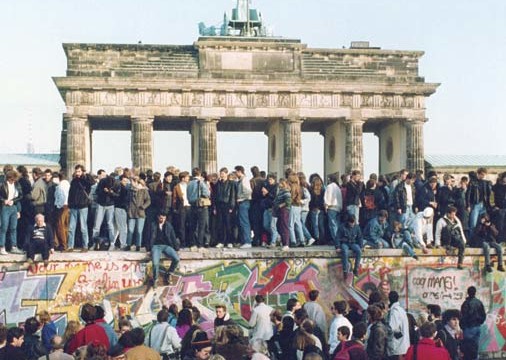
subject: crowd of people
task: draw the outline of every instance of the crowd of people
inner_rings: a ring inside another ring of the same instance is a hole
[[[465,246],[483,248],[486,271],[492,272],[490,248],[494,248],[498,256],[497,271],[504,271],[501,242],[506,241],[506,173],[500,174],[494,185],[486,179],[487,171],[484,167],[459,179],[458,187],[452,174],[444,174],[441,184],[436,173],[429,173],[426,180],[423,171],[412,173],[402,170],[390,178],[372,173],[364,184],[360,170],[339,177],[334,173],[325,181],[319,174],[312,174],[307,180],[304,173],[287,170],[282,179],[264,172],[254,165],[249,179],[243,166],[236,166],[233,171],[223,168],[216,174],[206,174],[196,167],[189,173],[169,166],[164,174],[119,167],[109,174],[100,169],[96,175],[89,174],[82,165],[77,165],[69,182],[64,174],[33,168],[30,177],[25,167],[4,166],[4,178],[0,185],[1,216],[0,235],[0,255],[26,253],[29,262],[33,262],[36,253],[41,253],[45,263],[56,249],[64,252],[98,250],[151,251],[157,278],[160,258],[164,253],[173,263],[166,276],[175,270],[179,261],[177,251],[182,247],[194,251],[205,251],[207,247],[248,249],[255,245],[275,249],[279,244],[284,252],[298,246],[331,245],[340,250],[345,278],[351,272],[358,273],[363,248],[400,248],[407,255],[417,259],[416,247],[424,253],[441,246],[457,250],[458,267],[462,268]],[[353,269],[348,259],[351,251],[356,255]]]
[[[63,335],[59,335],[49,313],[43,310],[37,317],[27,318],[22,327],[0,327],[0,360],[162,360],[244,360],[339,360],[343,359],[362,360],[460,360],[477,360],[481,325],[485,322],[486,314],[482,303],[476,296],[476,288],[470,286],[467,291],[468,295],[460,309],[448,309],[443,312],[438,304],[427,305],[427,312],[420,313],[417,319],[403,308],[397,292],[391,291],[386,295],[379,291],[372,291],[369,295],[369,305],[365,311],[354,301],[336,300],[331,305],[332,317],[329,322],[320,303],[318,290],[311,290],[307,295],[308,301],[302,305],[297,298],[289,298],[284,309],[277,309],[267,305],[265,296],[257,294],[250,313],[247,333],[230,316],[224,303],[215,306],[214,328],[206,331],[201,327],[202,321],[200,310],[187,299],[182,300],[181,309],[175,304],[162,308],[157,314],[156,321],[144,327],[134,327],[127,318],[120,318],[113,327],[104,320],[104,310],[100,305],[84,304],[79,312],[84,326],[78,321],[69,321]]]

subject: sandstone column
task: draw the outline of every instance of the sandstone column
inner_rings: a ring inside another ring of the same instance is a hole
[[[138,117],[132,118],[131,125],[131,154],[133,167],[139,168],[141,172],[149,169],[153,169],[153,123],[154,117],[145,117]]]
[[[284,153],[283,162],[284,170],[289,168],[296,172],[302,171],[302,157],[301,130],[302,120],[298,119],[288,119],[284,121]],[[281,176],[284,174],[280,174],[277,176]]]
[[[64,120],[66,123],[66,164],[65,168],[70,180],[74,171],[74,167],[79,164],[85,166],[88,158],[87,150],[90,150],[86,143],[90,140],[86,138],[88,122],[87,118],[82,116],[76,116],[68,114],[64,114]]]
[[[406,122],[407,133],[406,150],[406,166],[409,171],[424,170],[424,150],[423,127],[425,119],[413,119]]]
[[[346,173],[350,173],[354,170],[360,170],[363,174],[363,126],[364,120],[354,118],[349,120],[345,121],[346,136],[345,155],[346,153],[345,163],[345,167]]]
[[[199,168],[209,174],[217,172],[217,119],[207,118],[201,120],[197,120],[200,140],[199,143]]]

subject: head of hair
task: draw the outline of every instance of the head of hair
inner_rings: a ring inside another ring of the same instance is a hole
[[[275,309],[270,313],[270,317],[271,321],[276,321],[281,322],[283,317],[281,310],[277,309]]]
[[[138,328],[134,328],[130,333],[131,333],[131,338],[134,345],[134,346],[138,346],[143,344],[145,339],[145,335],[144,330],[140,327],[136,327]]]
[[[467,293],[469,297],[475,297],[476,293],[476,287],[472,286],[470,286],[469,288],[468,286]]]
[[[64,348],[64,342],[61,336],[55,335],[50,339],[50,343],[53,350],[60,350]]]
[[[341,301],[336,301],[333,303],[333,307],[335,311],[337,311],[338,314],[345,314],[347,307],[347,302],[343,300],[339,300]]]
[[[123,317],[118,320],[118,329],[120,329],[120,330],[124,327],[132,328],[132,326],[130,320],[127,319],[129,318]]]
[[[364,322],[359,322],[353,326],[353,336],[358,339],[360,339],[364,337],[366,335],[367,331],[367,324]]]
[[[241,327],[235,324],[231,324],[226,326],[225,331],[226,335],[230,342],[234,342],[242,338],[244,335],[243,331]]]
[[[395,303],[399,301],[399,294],[395,291],[390,291],[388,295],[389,300],[390,304],[391,304]]]
[[[17,171],[13,170],[9,170],[5,175],[5,179],[11,181],[17,181],[18,177],[18,175]]]
[[[459,310],[457,309],[449,309],[444,311],[442,318],[443,323],[446,324],[452,319],[456,319],[455,318],[460,320],[461,316],[461,314]]]
[[[323,359],[322,355],[316,352],[309,352],[304,355],[303,360],[323,360]]]
[[[197,177],[201,175],[202,173],[200,169],[201,168],[195,167],[197,168],[193,168],[192,171],[192,175],[193,177]]]
[[[132,336],[132,330],[129,330],[122,334],[118,341],[119,344],[126,348],[130,348],[135,346]]]
[[[228,172],[229,172],[227,167],[222,167],[219,171],[220,173],[224,172],[222,173],[228,174]]]
[[[166,322],[168,320],[169,316],[169,311],[166,309],[161,309],[157,314],[157,320],[159,323]]]
[[[349,327],[345,326],[342,326],[338,328],[338,332],[345,336],[348,341],[350,338],[350,331]]]
[[[225,304],[217,304],[216,306],[215,304],[215,309],[219,309],[220,308],[224,310],[226,313],[227,309],[227,308]]]
[[[7,327],[5,325],[1,324],[0,325],[0,344],[2,344],[6,341],[7,333]]]
[[[258,167],[256,166],[252,166],[250,169],[251,173],[253,177],[259,177],[260,175],[260,171]]]
[[[319,295],[319,291],[315,289],[309,292],[309,299],[312,301],[316,301]]]
[[[294,319],[290,316],[284,316],[282,319],[282,331],[285,333],[292,333],[294,328]]]
[[[382,297],[381,293],[377,290],[373,290],[369,296],[369,299],[368,304],[371,305],[382,301]]]
[[[68,321],[68,322],[63,335],[63,338],[65,342],[67,341],[76,334],[79,330],[81,326],[81,325],[78,321],[74,320],[73,320]]]
[[[95,319],[101,319],[105,317],[105,312],[102,306],[98,305],[95,305],[96,313]]]
[[[37,319],[36,317],[31,317],[27,319],[26,318],[24,325],[24,329],[26,333],[31,335],[36,333],[39,329],[41,324],[40,323]]]
[[[420,333],[421,337],[426,338],[432,338],[435,334],[437,330],[437,327],[435,323],[431,322],[426,322],[420,326]]]
[[[92,304],[88,303],[87,303],[82,306],[81,311],[81,316],[82,320],[88,323],[95,321],[96,317],[96,309]]]
[[[167,309],[169,313],[177,316],[178,314],[178,308],[177,304],[173,303],[167,308],[169,309]]]
[[[74,169],[74,170],[78,170],[79,169],[84,172],[85,172],[85,167],[83,165],[79,164],[75,166]]]
[[[43,310],[38,313],[39,321],[43,324],[47,323],[51,321],[51,316],[47,310]]]
[[[189,176],[189,172],[185,171],[184,171],[180,173],[179,174],[179,180],[181,181],[185,178]]]
[[[302,308],[298,309],[294,312],[294,317],[296,321],[301,322],[306,319],[308,318],[308,314],[306,309]]]
[[[337,185],[338,181],[338,175],[337,173],[333,173],[328,176],[328,179],[330,183],[336,183]]]
[[[266,302],[265,301],[265,297],[263,295],[259,294],[258,293],[255,297],[255,301],[258,303]]]
[[[289,311],[293,311],[293,309],[296,305],[298,302],[298,300],[294,298],[289,298],[286,305],[286,310]]]
[[[453,213],[457,213],[457,208],[455,206],[449,205],[447,211],[448,214]]]
[[[244,167],[240,165],[238,165],[234,167],[234,170],[237,172],[241,172],[243,175],[245,172]]]
[[[441,309],[440,305],[436,304],[428,304],[427,307],[428,312],[438,318],[441,316]]]
[[[7,330],[6,339],[9,344],[13,342],[15,338],[18,339],[23,336],[24,336],[24,330],[18,327],[12,327]]]
[[[26,167],[22,165],[18,165],[16,169],[19,174],[23,177],[28,177],[28,171]]]
[[[487,168],[483,167],[479,167],[481,168],[478,168],[476,172],[478,173],[476,174],[481,174],[486,175],[488,172]]]
[[[382,310],[379,306],[375,305],[371,305],[367,307],[367,312],[369,316],[371,321],[374,322],[381,320],[383,318],[383,314]]]
[[[193,305],[190,299],[186,298],[182,300],[182,306],[183,310],[185,308],[189,309],[193,307]]]
[[[384,210],[380,210],[378,213],[378,217],[384,218],[388,218],[388,213],[387,211],[383,209]]]
[[[188,325],[190,325],[191,326],[193,322],[192,312],[190,309],[184,308],[179,312],[177,322],[177,326]]]
[[[201,314],[200,310],[195,306],[194,305],[191,309],[192,313],[192,318],[195,324],[196,323],[199,321]]]

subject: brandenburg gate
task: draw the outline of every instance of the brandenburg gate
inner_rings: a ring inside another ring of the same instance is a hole
[[[356,43],[346,49],[309,48],[299,40],[269,37],[241,36],[202,36],[191,46],[131,44],[63,44],[67,60],[67,76],[53,78],[66,105],[66,111],[63,115],[61,151],[63,168],[70,172],[76,164],[84,164],[89,170],[92,162],[91,135],[94,130],[131,130],[131,147],[132,165],[144,170],[153,168],[153,131],[189,131],[191,135],[192,164],[208,172],[217,171],[217,131],[262,131],[268,138],[268,171],[281,175],[286,168],[302,170],[301,131],[318,132],[324,137],[324,158],[325,174],[363,168],[363,132],[371,132],[379,137],[379,154],[380,173],[391,173],[405,167],[410,170],[424,169],[423,127],[426,119],[425,98],[433,94],[439,84],[428,83],[419,75],[418,64],[423,52],[390,50],[368,47],[368,43]],[[245,155],[254,149],[239,148]]]

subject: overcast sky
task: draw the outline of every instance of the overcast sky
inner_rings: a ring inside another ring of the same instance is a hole
[[[425,148],[427,154],[505,154],[506,138],[505,112],[506,80],[506,0],[465,0],[453,1],[431,0],[255,0],[252,5],[261,10],[265,21],[272,26],[275,35],[300,39],[310,47],[340,48],[355,40],[364,40],[384,49],[424,50],[425,54],[420,63],[420,74],[429,82],[442,83],[438,90],[426,103],[429,121],[425,127]],[[102,43],[124,43],[191,44],[198,38],[197,23],[203,20],[207,25],[219,24],[226,9],[229,13],[236,0],[42,0],[1,0],[0,5],[0,98],[2,123],[0,153],[24,153],[31,138],[36,152],[47,152],[59,149],[61,114],[66,110],[51,77],[65,75],[66,61],[61,44],[65,42]],[[267,139],[263,133],[218,133],[218,165],[257,164],[265,169],[267,156]],[[130,165],[130,134],[126,132],[94,132],[94,169],[101,167],[111,170],[117,164]],[[181,132],[161,133],[155,133],[155,166],[160,169],[171,163],[186,169],[190,166],[190,134]],[[303,161],[306,172],[323,171],[323,138],[317,134],[303,134]],[[377,139],[368,133],[365,138],[366,172],[377,170]],[[253,149],[246,158],[236,147],[248,143]]]

